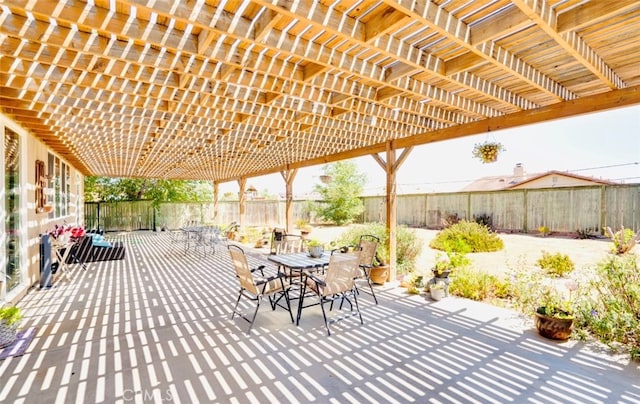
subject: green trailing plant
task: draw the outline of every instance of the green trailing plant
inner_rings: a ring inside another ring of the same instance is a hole
[[[439,232],[436,236],[430,243],[430,247],[439,250],[445,251],[464,252],[459,249],[469,249],[469,252],[489,252],[501,250],[504,246],[503,242],[496,233],[492,233],[487,227],[477,223],[463,220]]]
[[[633,249],[640,239],[640,233],[636,234],[633,230],[629,229],[625,229],[623,225],[620,230],[614,233],[610,227],[605,227],[605,234],[612,240],[613,244],[612,252],[619,255],[625,254],[629,252]]]
[[[626,351],[634,360],[640,360],[640,264],[637,256],[631,255],[612,256],[600,262],[596,267],[597,278],[590,283],[590,293],[585,293],[579,301],[576,317],[577,324],[581,331],[578,335],[583,339],[590,335],[609,346],[613,351]]]
[[[549,275],[555,277],[562,277],[571,272],[575,269],[575,265],[568,255],[558,253],[552,254],[543,250],[542,257],[536,261],[536,265],[545,271]]]
[[[15,306],[0,308],[0,323],[3,323],[8,326],[11,326],[18,323],[22,318],[22,314],[19,308]]]

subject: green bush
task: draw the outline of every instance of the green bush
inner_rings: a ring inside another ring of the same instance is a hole
[[[620,230],[614,233],[610,227],[606,227],[605,234],[611,239],[613,243],[612,252],[619,255],[625,254],[631,251],[635,247],[637,243],[640,239],[640,234],[636,234],[633,230],[623,228],[622,226]]]
[[[396,247],[397,263],[397,270],[398,274],[406,273],[414,269],[416,259],[420,254],[422,250],[422,244],[416,235],[414,231],[404,226],[398,226],[396,236],[397,243]],[[388,238],[385,224],[379,223],[370,223],[363,225],[353,226],[336,240],[337,246],[352,245],[357,245],[361,235],[370,234],[379,238],[380,242],[377,249],[377,255],[381,257],[387,263],[389,259],[389,253],[387,249],[387,240]]]
[[[479,301],[496,298],[504,298],[508,297],[510,288],[507,282],[493,275],[468,268],[460,268],[452,278],[449,291],[453,295]]]
[[[561,277],[571,272],[576,268],[569,256],[559,253],[552,254],[545,251],[542,252],[542,257],[537,260],[536,265],[545,271],[549,275],[556,277]]]
[[[503,241],[499,238],[497,234],[491,232],[487,227],[474,222],[465,221],[461,221],[439,232],[429,245],[433,248],[444,251],[463,252],[489,252],[501,250],[504,246]]]
[[[591,282],[590,293],[583,294],[577,305],[578,309],[576,315],[577,326],[585,332],[578,335],[591,334],[614,350],[627,350],[633,359],[640,360],[640,265],[636,256],[628,255],[621,257],[611,257],[597,264],[597,272],[598,278]]]

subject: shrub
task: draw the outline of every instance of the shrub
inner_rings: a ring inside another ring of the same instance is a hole
[[[576,268],[569,256],[559,253],[551,254],[545,251],[542,252],[542,257],[537,260],[536,265],[545,271],[549,275],[556,277],[561,277],[571,272]]]
[[[480,301],[495,298],[506,298],[509,294],[509,287],[507,282],[493,275],[477,271],[470,268],[462,268],[456,271],[456,275],[452,279],[449,290],[451,294],[470,299]]]
[[[397,271],[399,275],[413,270],[417,258],[420,254],[422,250],[422,244],[413,231],[404,226],[398,226],[396,236],[396,244]],[[346,245],[357,245],[361,235],[368,234],[374,235],[380,239],[377,249],[377,254],[384,262],[388,262],[389,258],[389,253],[387,249],[387,240],[388,238],[385,224],[380,223],[371,223],[363,225],[353,226],[339,237],[336,243],[341,246]]]
[[[465,221],[461,221],[439,232],[430,244],[432,248],[445,251],[463,252],[468,248],[470,252],[489,252],[501,250],[504,247],[503,242],[496,234],[491,232],[487,227],[474,222]],[[462,251],[457,249],[463,249]]]
[[[626,350],[633,359],[640,360],[640,266],[637,257],[629,255],[622,257],[611,257],[599,263],[596,267],[598,278],[592,281],[591,288],[594,293],[585,294],[579,301],[578,308],[576,315],[577,325],[607,345],[615,351]]]
[[[442,220],[442,226],[443,228],[447,228],[457,223],[461,220],[456,212],[452,214],[447,214]]]
[[[614,233],[609,226],[605,230],[606,235],[611,239],[614,245],[611,252],[621,255],[631,251],[635,246],[640,238],[640,234],[636,234],[633,230],[623,228],[622,226],[620,230]]]
[[[492,216],[489,214],[481,214],[477,215],[474,215],[474,221],[479,224],[484,226],[491,230],[493,230],[493,223]]]
[[[538,232],[544,237],[548,236],[550,233],[550,229],[546,226],[543,225],[538,227]]]

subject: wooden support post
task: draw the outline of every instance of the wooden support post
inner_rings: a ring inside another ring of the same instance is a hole
[[[386,224],[388,235],[387,247],[389,252],[390,280],[393,281],[397,278],[397,228],[396,175],[397,171],[404,162],[412,150],[412,147],[405,148],[398,159],[396,159],[396,152],[391,141],[387,142],[386,157],[386,161],[377,154],[371,155],[386,172]]]
[[[285,228],[287,233],[291,233],[290,232],[293,226],[293,182],[297,174],[298,169],[288,169],[280,173],[285,181],[286,187],[285,214]]]
[[[240,229],[244,229],[245,225],[246,204],[245,191],[247,179],[244,177],[238,180],[239,188],[239,223]]]
[[[219,186],[218,182],[214,181],[213,182],[213,215],[212,222],[217,223],[218,216],[219,212]]]

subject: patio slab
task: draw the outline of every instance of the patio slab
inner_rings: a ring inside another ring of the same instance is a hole
[[[365,292],[359,296],[365,325],[353,318],[332,325],[332,337],[327,337],[319,308],[304,309],[300,326],[296,327],[282,308],[273,312],[265,303],[250,336],[246,336],[247,322],[229,317],[237,295],[237,282],[224,247],[213,254],[185,254],[181,246],[172,244],[167,233],[135,232],[117,236],[127,244],[126,260],[92,263],[86,271],[74,264],[69,281],[62,280],[48,290],[32,290],[19,304],[25,315],[22,327],[37,327],[37,334],[24,355],[0,361],[0,402],[48,403],[89,402],[417,402],[640,402],[640,366],[578,341],[560,343],[539,337],[531,324],[512,311],[477,302],[451,297],[435,303],[420,295],[409,295],[393,284],[377,287],[378,305]],[[266,262],[259,251],[249,259],[256,263]]]

